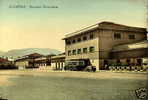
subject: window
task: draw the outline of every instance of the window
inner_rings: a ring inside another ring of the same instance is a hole
[[[141,66],[142,63],[142,59],[137,59],[137,64],[135,64]]]
[[[85,35],[83,38],[84,41],[88,39],[87,38]]]
[[[121,34],[119,33],[115,33],[114,36],[115,39],[121,39]]]
[[[69,45],[72,43],[70,41],[66,41],[66,44]]]
[[[68,56],[72,55],[71,54],[71,50],[68,51]]]
[[[76,50],[74,50],[72,51],[73,55],[76,55]]]
[[[81,49],[78,49],[77,52],[77,54],[81,54]]]
[[[95,48],[94,47],[90,47],[89,50],[90,52],[94,52],[95,50]]]
[[[72,43],[76,43],[75,39],[74,41],[73,39]]]
[[[130,59],[127,59],[126,62],[129,63],[130,63]]]
[[[126,61],[129,66],[131,61],[130,60],[130,59],[127,59]]]
[[[77,38],[79,39],[76,41],[81,42],[81,38]]]
[[[83,48],[83,53],[87,53],[87,48]]]
[[[128,35],[129,39],[135,39],[135,35],[131,34],[133,35]]]
[[[92,33],[90,36],[90,39],[93,39],[94,37],[94,35]]]
[[[79,64],[80,66],[84,66],[85,65],[83,61],[80,61]]]
[[[120,59],[117,59],[117,63],[120,63]]]
[[[120,67],[121,63],[120,59],[117,59],[117,65],[119,65]]]

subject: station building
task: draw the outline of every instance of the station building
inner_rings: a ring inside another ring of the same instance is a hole
[[[52,69],[62,69],[60,70],[64,69],[65,63],[65,53],[61,53],[61,54],[54,56],[51,57],[51,65]]]
[[[42,57],[43,55],[37,53],[33,53],[31,54],[25,55],[21,57],[19,57],[19,58],[15,60],[15,66],[19,67],[17,68],[19,69],[32,68],[38,67],[36,66],[36,62],[35,59]]]
[[[132,59],[139,59],[142,57],[147,57],[148,47],[147,37],[147,33],[146,28],[134,27],[118,24],[111,22],[102,22],[85,28],[75,32],[65,35],[65,38],[62,39],[65,40],[65,60],[80,59],[89,59],[92,65],[97,66],[95,67],[99,70],[104,69],[105,64],[107,64],[112,61],[116,61],[117,62],[123,59],[129,62],[129,58]],[[140,47],[135,47],[137,46],[142,46]]]

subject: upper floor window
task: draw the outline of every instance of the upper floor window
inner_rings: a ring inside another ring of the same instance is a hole
[[[83,39],[84,41],[87,40],[87,36],[84,36]]]
[[[66,44],[69,45],[71,44],[71,41],[66,41]]]
[[[68,56],[72,55],[71,54],[71,50],[68,51]]]
[[[81,38],[77,38],[79,39],[76,41],[81,42]]]
[[[77,54],[81,54],[81,49],[78,49],[77,52]]]
[[[74,41],[73,39],[72,43],[76,43],[75,39]]]
[[[87,53],[87,48],[83,48],[83,53]]]
[[[135,39],[135,35],[131,34],[132,35],[128,35],[129,39]]]
[[[114,33],[114,38],[117,39],[121,39],[121,34],[119,33]]]
[[[92,34],[90,34],[90,39],[93,39],[94,37],[94,35]]]
[[[95,48],[93,46],[89,48],[89,52],[94,52],[95,50]]]
[[[74,50],[72,51],[73,55],[76,55],[76,50]]]

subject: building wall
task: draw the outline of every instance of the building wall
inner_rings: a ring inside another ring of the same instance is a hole
[[[121,44],[136,42],[141,40],[145,40],[146,38],[146,33],[131,32],[123,31],[107,30],[101,30],[99,33],[99,45],[100,57],[101,59],[105,59],[109,58],[110,54],[110,52],[113,46]],[[114,33],[120,33],[121,35],[121,39],[115,39],[114,37]],[[128,36],[132,34],[135,34],[135,39],[129,39],[129,38]]]
[[[136,42],[141,40],[145,40],[146,38],[146,33],[138,32],[137,30],[133,31],[127,31],[129,30],[123,31],[124,30],[123,26],[121,31],[120,29],[120,25],[118,26],[118,30],[114,29],[116,28],[111,28],[115,26],[113,25],[111,25],[110,29],[103,29],[105,28],[100,29],[96,29],[96,30],[92,32],[92,31],[85,33],[84,33],[67,38],[66,37],[66,41],[71,41],[71,43],[74,39],[77,40],[79,38],[83,39],[81,38],[84,36],[88,36],[93,33],[94,35],[94,39],[89,40],[85,41],[82,41],[78,43],[75,43],[68,45],[66,43],[65,48],[66,56],[66,60],[75,59],[82,59],[89,58],[91,62],[95,66],[99,69],[101,69],[104,64],[104,60],[109,60],[113,57],[109,54],[111,54],[111,49],[112,51],[113,46],[124,44]],[[86,47],[89,48],[91,46],[95,47],[95,52],[91,53],[84,53],[73,55],[68,55],[68,51],[71,50],[71,51],[74,50],[86,48]],[[121,34],[121,38],[120,39],[116,39],[114,36],[115,33],[117,33]],[[135,37],[134,39],[130,39],[129,36],[130,35],[135,35]],[[139,56],[141,52],[139,52],[138,51],[137,56]],[[129,52],[128,51],[126,55],[128,55]],[[124,56],[124,55],[125,54],[121,55]],[[127,58],[129,57],[127,56],[126,56]],[[134,52],[133,54],[135,54]]]
[[[112,58],[116,59],[129,58],[140,58],[148,56],[146,54],[148,51],[148,49],[143,49],[145,48],[141,49],[136,49],[127,51],[123,51],[117,52],[112,53]]]
[[[19,61],[15,62],[15,65],[18,67],[23,67],[26,68],[24,67],[29,66],[29,62],[27,61]]]
[[[68,41],[73,41],[73,39],[78,40],[76,39],[81,38],[81,42],[77,42],[69,45],[66,45],[65,49],[66,53],[66,60],[75,59],[85,59],[89,58],[92,64],[98,68],[99,70],[98,66],[99,68],[99,43],[98,32],[100,31],[94,31],[92,32],[91,32],[81,35],[73,37],[68,39]],[[72,55],[74,54],[69,55],[68,52],[69,51],[76,50],[77,53],[78,48],[79,50],[80,48],[82,53],[80,54]],[[89,47],[93,47],[95,48],[94,52],[89,52]],[[83,49],[83,48],[87,48],[87,53],[83,53]],[[89,37],[92,33],[93,35],[93,39],[89,39]],[[87,36],[87,40],[83,41],[83,37],[86,36]]]
[[[65,63],[64,61],[58,61],[56,62],[51,62],[51,67],[54,69],[64,69]]]
[[[137,62],[138,58],[121,58],[119,59],[110,59],[109,62],[110,65],[115,64],[117,64],[117,60],[120,60],[121,64],[124,64],[122,65],[127,64],[128,64],[127,59],[130,60],[130,64],[136,65],[138,62],[138,60]]]
[[[61,55],[59,55],[51,57],[51,68],[56,69],[62,69],[60,70],[64,69],[65,63],[65,54]]]
[[[144,40],[146,35],[145,33],[132,32],[124,31],[107,30],[98,30],[94,32],[93,31],[94,37],[94,39],[83,41],[76,43],[68,45],[67,44],[65,48],[66,52],[66,60],[73,59],[82,59],[89,58],[91,62],[92,63],[97,67],[99,67],[99,64],[101,69],[101,66],[104,66],[104,60],[108,60],[113,57],[110,56],[110,51],[111,51],[113,46],[121,44],[137,42],[137,41]],[[71,50],[71,51],[74,50],[86,48],[86,47],[89,48],[90,46],[94,46],[95,48],[95,52],[93,53],[85,53],[73,55],[68,56],[68,51]],[[83,36],[88,36],[93,33],[92,32],[82,35],[76,36],[68,39],[68,41],[71,41],[71,43],[73,39],[78,40],[76,39],[81,38],[81,40]],[[114,33],[119,33],[121,34],[121,38],[119,39],[115,39],[114,37]],[[133,34],[135,35],[135,39],[129,39],[129,35],[130,35]],[[96,61],[95,62],[95,63],[92,62]],[[100,62],[99,60],[100,58]]]

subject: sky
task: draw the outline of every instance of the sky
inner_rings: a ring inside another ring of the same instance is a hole
[[[6,51],[14,49],[31,48],[47,48],[56,49],[62,51],[64,51],[65,47],[64,46],[64,41],[61,39],[67,34],[81,29],[94,24],[98,23],[102,21],[109,21],[117,23],[131,26],[142,27],[147,27],[147,15],[148,11],[147,0],[82,0],[27,0],[0,0],[0,51]],[[25,6],[25,8],[17,8],[14,6],[18,5]],[[30,8],[30,6],[39,6],[42,8]],[[50,8],[43,8],[44,4]]]

